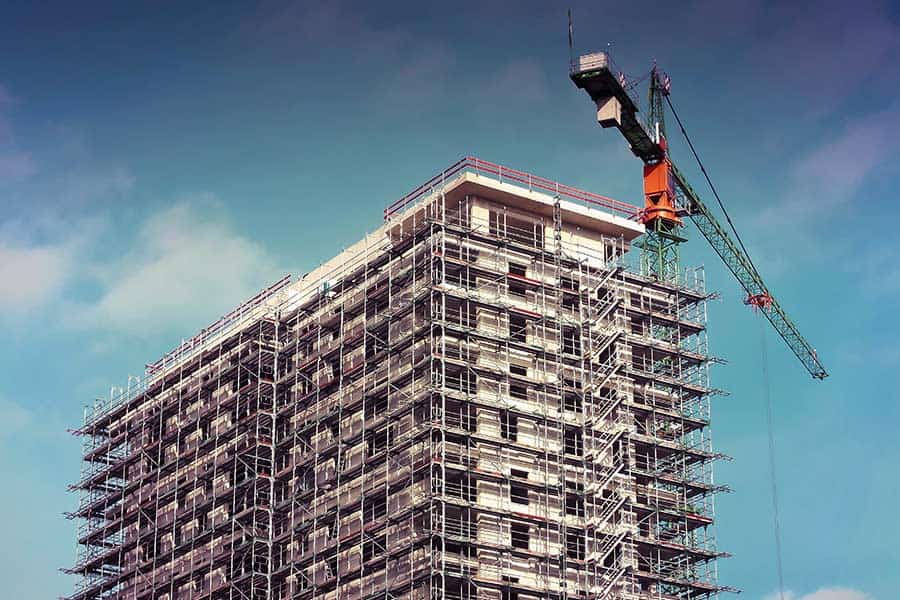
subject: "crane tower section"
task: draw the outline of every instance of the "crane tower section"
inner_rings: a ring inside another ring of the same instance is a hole
[[[609,68],[609,57],[605,52],[581,56],[573,67],[571,78],[578,87],[586,90],[597,105],[597,122],[604,128],[617,127],[628,142],[633,153],[644,161],[644,207],[640,214],[640,220],[646,227],[646,234],[639,244],[642,250],[641,259],[642,274],[652,276],[664,281],[677,283],[679,278],[679,244],[686,239],[679,234],[682,223],[677,206],[675,180],[667,154],[661,94],[668,93],[668,83],[655,68],[651,71],[650,98],[649,97],[651,123],[649,127],[637,118],[638,106],[625,90],[622,79],[613,75]]]

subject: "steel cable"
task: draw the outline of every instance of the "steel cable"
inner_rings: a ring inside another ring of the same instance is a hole
[[[779,600],[785,600],[781,538],[781,532],[776,471],[776,462],[775,441],[768,361],[764,321],[759,318],[760,330],[763,383],[763,391],[766,413],[768,444],[768,455],[774,530],[775,552]]]

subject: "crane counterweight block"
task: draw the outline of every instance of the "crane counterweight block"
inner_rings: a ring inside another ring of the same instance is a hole
[[[643,177],[645,201],[645,206],[641,214],[641,222],[647,224],[657,219],[663,219],[673,224],[682,225],[682,220],[678,217],[675,202],[674,181],[669,163],[666,159],[652,164],[645,164],[643,168]]]
[[[594,100],[597,107],[597,120],[599,125],[604,128],[617,127],[621,125],[622,115],[622,106],[617,98],[611,96],[599,97]]]
[[[638,107],[623,87],[621,79],[612,73],[609,68],[609,57],[604,51],[579,57],[571,66],[570,77],[574,84],[587,92],[597,107],[597,120],[603,128],[617,127],[628,142],[632,152],[645,162],[662,160],[665,152],[647,131],[637,115]]]

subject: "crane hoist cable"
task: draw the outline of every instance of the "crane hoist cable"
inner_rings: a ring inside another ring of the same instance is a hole
[[[777,479],[775,441],[772,401],[769,377],[768,356],[764,322],[760,320],[760,331],[763,393],[766,413],[768,448],[769,477],[773,517],[773,528],[775,547],[775,557],[779,600],[784,600],[784,584],[781,533]],[[691,140],[668,94],[664,94],[666,101],[690,149],[737,241],[752,266],[756,268],[741,238]]]
[[[683,136],[689,147],[714,196],[728,223],[730,228],[751,266],[756,269],[748,251],[743,242],[715,187],[688,134],[673,104],[669,95],[665,94],[664,96],[672,114],[674,116]]]
[[[773,514],[773,522],[775,549],[775,555],[779,600],[785,600],[781,538],[781,532],[776,471],[776,462],[775,441],[768,361],[768,355],[766,341],[766,331],[764,321],[759,319],[760,334],[763,394],[765,403],[768,441],[768,453],[770,488]]]

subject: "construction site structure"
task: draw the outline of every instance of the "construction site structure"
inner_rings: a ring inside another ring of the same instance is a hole
[[[84,441],[77,519],[77,562],[66,571],[80,576],[71,600],[306,599],[506,600],[587,598],[660,599],[710,598],[717,595],[714,492],[710,422],[705,282],[699,268],[671,282],[641,275],[625,266],[632,241],[645,233],[636,207],[468,156],[388,208],[380,228],[303,278],[281,280],[152,365],[124,391],[89,408],[77,433]]]
[[[586,91],[596,106],[596,120],[602,128],[617,128],[628,143],[632,153],[644,162],[645,207],[640,214],[640,221],[646,225],[646,233],[640,244],[642,248],[642,273],[677,283],[680,275],[679,244],[686,241],[680,232],[683,217],[688,217],[707,241],[747,294],[743,302],[763,314],[813,378],[823,381],[828,375],[814,347],[805,338],[767,287],[749,254],[670,99],[670,81],[667,75],[658,71],[655,62],[649,74],[648,122],[639,117],[638,101],[632,95],[634,82],[629,83],[624,72],[614,73],[611,60],[607,52],[596,52],[571,59],[570,78],[577,87]],[[670,110],[727,223],[728,229],[703,201],[671,159],[665,129],[664,102]],[[572,45],[570,13],[570,52]]]

